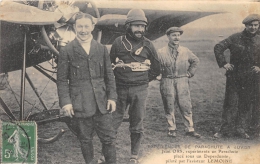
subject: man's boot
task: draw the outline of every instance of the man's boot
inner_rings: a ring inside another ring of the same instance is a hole
[[[114,144],[102,144],[102,151],[105,158],[106,164],[116,164],[116,148]]]
[[[143,134],[141,133],[131,133],[130,137],[131,139],[131,158],[136,159],[138,158],[139,150],[141,145],[142,137],[143,139]]]
[[[93,143],[91,142],[81,142],[81,148],[83,156],[85,160],[86,164],[94,164],[93,161],[94,157],[93,148]]]

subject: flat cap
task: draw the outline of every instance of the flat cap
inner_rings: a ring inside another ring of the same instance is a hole
[[[242,22],[243,24],[247,24],[253,21],[260,21],[260,15],[258,14],[251,14],[247,16]]]
[[[171,27],[167,30],[166,31],[166,35],[169,35],[174,32],[180,32],[180,36],[181,35],[183,34],[183,30],[179,27]]]

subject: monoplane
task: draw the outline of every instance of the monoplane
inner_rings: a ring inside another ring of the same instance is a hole
[[[70,120],[70,119],[60,114],[60,109],[49,109],[35,87],[31,79],[26,71],[26,67],[33,67],[56,84],[56,79],[46,72],[56,72],[55,62],[58,58],[60,49],[75,38],[75,34],[73,28],[74,17],[76,13],[81,12],[88,13],[95,17],[96,23],[95,29],[93,33],[94,38],[99,42],[106,45],[112,44],[115,38],[124,33],[125,29],[124,25],[128,11],[133,8],[139,8],[143,9],[149,22],[145,36],[150,40],[154,40],[164,35],[166,30],[172,26],[182,26],[188,23],[203,17],[214,14],[221,13],[220,11],[212,11],[206,9],[189,6],[183,7],[183,3],[176,2],[174,6],[169,6],[167,1],[105,1],[72,1],[57,1],[53,0],[43,1],[2,1],[0,7],[1,40],[0,61],[0,72],[5,79],[7,73],[12,71],[21,70],[21,79],[20,104],[19,119],[17,117],[0,96],[0,102],[5,113],[12,121],[19,120],[29,120],[36,121],[38,125],[57,121],[61,121],[67,123],[68,127],[76,134],[77,129]],[[24,108],[25,84],[26,78],[44,108],[41,112],[33,113],[26,113]],[[62,129],[56,136],[47,139],[43,139],[39,135],[39,141],[45,143],[51,143],[58,139],[64,132]],[[52,60],[54,70],[48,70],[38,64]]]

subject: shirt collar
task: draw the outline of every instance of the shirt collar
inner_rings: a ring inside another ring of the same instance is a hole
[[[168,47],[177,51],[178,53],[179,51],[179,46],[180,48],[179,44],[177,45],[175,45],[169,42],[168,45]]]

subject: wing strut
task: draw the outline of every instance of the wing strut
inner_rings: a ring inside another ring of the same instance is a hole
[[[25,82],[26,66],[26,43],[27,39],[26,36],[26,32],[25,30],[24,45],[23,61],[23,62],[21,74],[21,85],[20,100],[20,120],[23,121],[24,119],[24,107],[25,91]]]
[[[36,65],[37,66],[33,66],[33,67],[45,76],[51,80],[55,83],[58,81],[55,79],[43,70],[38,66]]]

